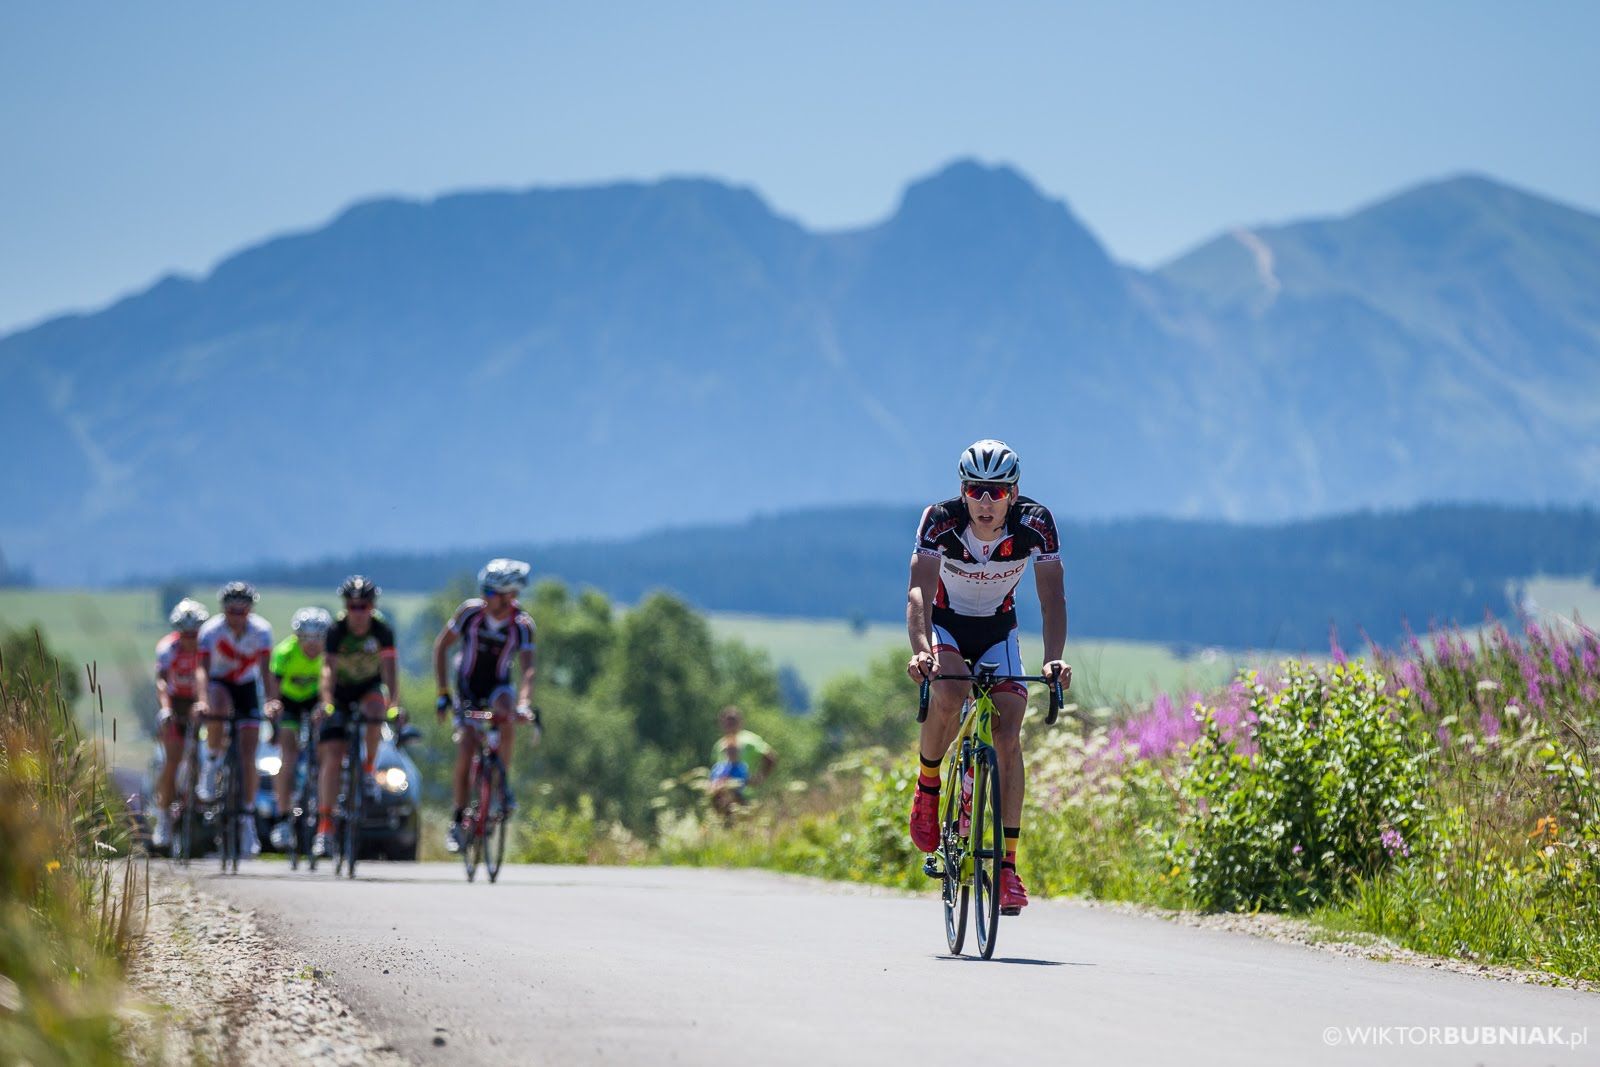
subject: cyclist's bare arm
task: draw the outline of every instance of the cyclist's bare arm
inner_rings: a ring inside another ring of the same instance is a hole
[[[931,671],[934,658],[931,649],[931,627],[929,613],[936,594],[940,574],[941,560],[936,556],[915,554],[911,561],[906,610],[908,637],[913,654],[907,670],[914,677]]]
[[[398,708],[400,702],[400,692],[398,684],[398,670],[397,657],[393,649],[388,649],[383,653],[379,666],[380,679],[388,695],[388,705],[390,709]]]
[[[537,656],[536,649],[530,648],[524,648],[519,653],[519,664],[521,671],[518,689],[518,703],[519,707],[531,706],[535,679],[537,672]]]
[[[208,711],[209,677],[208,670],[203,662],[197,666],[195,671],[196,687],[196,696],[193,708],[195,713],[203,714]]]
[[[164,672],[158,671],[156,675],[156,685],[159,707],[169,710],[171,709],[171,699],[168,685]]]
[[[1067,608],[1064,593],[1064,568],[1061,560],[1038,562],[1035,567],[1036,586],[1041,608],[1044,659],[1046,667],[1062,660],[1067,635],[1068,623]],[[1070,685],[1070,673],[1062,680]]]
[[[270,652],[263,652],[259,661],[259,672],[262,677],[267,703],[278,703],[281,697],[279,678],[270,670]]]
[[[322,710],[331,709],[333,705],[336,656],[330,650],[325,656],[320,686],[321,704]]]
[[[433,664],[438,692],[442,694],[448,693],[447,663],[448,651],[458,639],[458,635],[452,627],[453,617],[441,630],[435,640],[433,647]]]

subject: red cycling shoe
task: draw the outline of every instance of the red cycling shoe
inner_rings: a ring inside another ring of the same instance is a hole
[[[1002,914],[1013,915],[1019,914],[1021,909],[1029,904],[1026,889],[1013,867],[1003,867],[1001,873],[999,899]]]
[[[937,851],[940,843],[940,834],[938,810],[938,794],[922,792],[919,788],[915,793],[909,821],[910,835],[915,848],[925,853]]]

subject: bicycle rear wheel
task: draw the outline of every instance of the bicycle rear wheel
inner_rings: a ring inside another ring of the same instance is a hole
[[[507,827],[507,813],[504,801],[506,785],[503,766],[497,757],[489,761],[483,780],[483,794],[480,799],[485,813],[483,828],[482,846],[485,865],[491,883],[496,882],[503,860]]]
[[[943,868],[941,894],[949,952],[955,956],[961,953],[966,933],[970,895],[970,884],[963,876],[962,868],[968,856],[967,840],[958,832],[961,809],[961,759],[953,758],[948,760],[940,813],[941,840],[940,849]]]
[[[197,769],[196,733],[192,722],[187,733],[183,760],[179,768],[178,794],[181,807],[171,850],[172,855],[185,867],[197,852],[199,818],[195,796]]]
[[[972,803],[971,831],[974,907],[978,945],[983,959],[990,959],[995,951],[999,914],[999,891],[1001,867],[1004,855],[1000,807],[1000,775],[993,751],[983,747],[974,759],[974,793]]]

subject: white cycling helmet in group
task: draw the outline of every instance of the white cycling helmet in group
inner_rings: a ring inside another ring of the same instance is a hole
[[[517,560],[502,558],[493,559],[481,569],[478,575],[479,586],[485,595],[500,593],[516,593],[526,587],[531,569],[530,564]]]
[[[291,629],[296,635],[306,638],[324,638],[333,623],[332,615],[326,610],[319,607],[308,607],[297,610],[291,620]]]
[[[184,598],[175,605],[169,616],[169,623],[181,632],[196,632],[209,617],[209,611],[199,602],[190,598]]]
[[[964,481],[1015,484],[1020,480],[1020,460],[1016,453],[1001,440],[985,439],[976,442],[967,448],[960,459],[959,468],[960,478]]]

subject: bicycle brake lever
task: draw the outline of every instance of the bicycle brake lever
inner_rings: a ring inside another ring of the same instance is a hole
[[[919,707],[917,719],[918,723],[923,723],[926,719],[929,708],[931,681],[925,677],[921,684],[920,690]]]
[[[1051,685],[1049,708],[1045,724],[1052,725],[1056,722],[1059,712],[1063,704],[1063,692],[1059,680]]]

